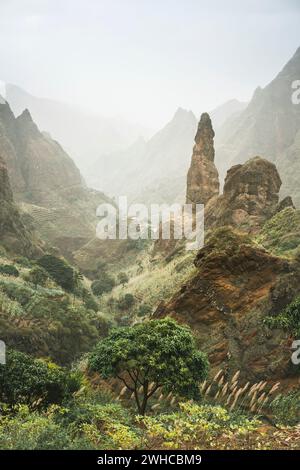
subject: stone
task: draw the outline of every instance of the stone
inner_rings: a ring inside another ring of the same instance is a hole
[[[195,143],[191,163],[187,177],[187,183],[186,202],[192,204],[206,204],[214,196],[219,194],[219,181],[218,172],[214,162],[215,153],[214,148],[214,131],[212,127],[211,119],[207,113],[203,113],[200,120],[195,138]]]
[[[249,160],[243,164],[233,166],[228,172],[225,180],[224,191],[222,195],[211,200],[206,210],[205,222],[207,227],[211,227],[229,225],[243,229],[250,230],[258,229],[268,219],[275,214],[279,199],[279,193],[281,185],[281,180],[275,165],[267,160],[257,156]]]

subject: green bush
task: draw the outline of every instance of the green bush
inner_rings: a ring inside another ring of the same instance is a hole
[[[279,315],[275,316],[269,316],[265,318],[264,323],[271,328],[281,328],[289,332],[296,338],[300,338],[300,297],[298,297],[283,310]]]
[[[0,418],[0,448],[6,450],[62,450],[70,448],[71,442],[71,434],[61,426],[55,422],[55,414],[50,412],[46,414],[40,414],[37,412],[33,412],[24,405],[17,407],[17,412],[13,415]]]
[[[110,292],[113,288],[115,286],[115,282],[114,278],[105,272],[102,272],[101,277],[100,277],[92,283],[91,287],[93,294],[97,296],[101,296],[103,293]]]
[[[94,310],[92,311],[97,312],[99,309],[99,305],[98,303],[92,294],[87,294],[84,298],[84,303],[85,307],[89,310]]]
[[[76,273],[74,269],[63,259],[52,255],[45,255],[38,260],[38,265],[45,269],[53,280],[58,284],[64,289],[69,292],[73,292],[77,284],[76,281]]]
[[[129,278],[125,272],[120,272],[117,277],[118,277],[118,280],[121,285],[125,285],[127,282],[128,284]]]
[[[15,266],[11,265],[0,265],[0,273],[3,274],[10,276],[17,277],[19,277],[19,272],[17,268]]]
[[[18,282],[0,280],[0,285],[5,293],[10,299],[18,302],[21,306],[25,306],[35,294],[34,290],[31,287],[21,284],[16,283]]]
[[[118,308],[121,310],[127,310],[131,308],[134,304],[135,300],[134,296],[130,293],[126,293],[118,302]]]
[[[139,306],[137,314],[140,318],[141,317],[148,315],[152,312],[152,309],[150,305],[146,304],[143,304]]]
[[[26,404],[31,408],[44,407],[52,403],[61,403],[80,387],[80,378],[65,371],[61,368],[52,363],[47,363],[41,360],[35,359],[28,355],[14,350],[8,350],[6,357],[6,365],[0,365],[0,401],[12,407],[18,404]]]
[[[271,402],[270,407],[275,418],[277,423],[279,424],[291,426],[298,424],[300,420],[300,391],[294,391],[284,395],[279,395]]]
[[[27,280],[36,286],[38,285],[43,286],[45,286],[49,278],[46,270],[40,266],[34,266],[26,276],[26,280]]]
[[[32,263],[28,258],[24,257],[18,257],[14,259],[14,262],[19,265],[26,268],[30,268],[32,267]]]

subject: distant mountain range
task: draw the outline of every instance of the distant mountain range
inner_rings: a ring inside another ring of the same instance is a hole
[[[6,248],[9,240],[13,240],[10,247],[14,250],[16,243],[12,235],[15,227],[20,226],[23,231],[23,246],[29,243],[27,233],[19,220],[18,211],[13,202],[13,194],[22,212],[22,216],[39,234],[50,246],[59,248],[62,253],[71,258],[73,252],[95,237],[95,230],[97,222],[96,211],[98,205],[109,200],[103,193],[87,188],[79,170],[73,161],[60,145],[47,134],[40,131],[26,108],[19,117],[15,117],[8,103],[3,98],[0,107],[0,152],[2,180],[2,200],[7,205],[4,212],[1,203],[0,225],[7,236]],[[5,221],[5,212],[8,216]]]
[[[77,105],[72,106],[62,102],[34,96],[21,88],[11,84],[3,84],[1,88],[5,88],[5,97],[15,115],[21,114],[24,109],[29,109],[33,119],[41,130],[46,131],[51,134],[52,138],[58,141],[65,149],[75,161],[82,172],[85,173],[85,169],[90,167],[91,163],[104,153],[114,151],[126,147],[132,143],[141,135],[148,137],[150,131],[140,126],[131,124],[120,118],[109,118],[98,116],[83,110]]]
[[[147,203],[180,202],[184,201],[186,175],[190,162],[195,134],[197,127],[197,119],[193,112],[178,108],[170,122],[147,142],[140,138],[132,145],[126,149],[101,156],[91,168],[87,176],[87,180],[90,185],[103,190],[111,195],[127,195],[130,200]],[[246,107],[246,103],[242,103],[236,100],[231,100],[211,112],[215,128],[221,127],[228,117],[240,112]]]
[[[236,116],[226,121],[216,134],[216,164],[223,179],[227,169],[234,164],[241,163],[256,155],[261,156],[275,163],[283,181],[281,196],[291,195],[296,205],[300,206],[300,105],[292,103],[292,83],[300,78],[300,47],[291,59],[277,76],[263,89],[259,87],[255,91],[252,99],[246,108]]]
[[[193,112],[179,108],[169,123],[149,140],[142,137],[142,131],[123,122],[92,116],[70,106],[54,101],[37,98],[12,85],[6,85],[6,98],[17,115],[27,108],[41,129],[49,131],[54,138],[58,140],[74,159],[89,185],[107,193],[111,196],[127,195],[130,200],[141,202],[172,202],[184,200],[186,174],[190,163],[197,125],[197,120]],[[300,78],[300,47],[291,59],[273,81],[263,89],[258,87],[249,103],[242,103],[236,100],[231,100],[209,112],[216,135],[215,140],[216,155],[215,162],[219,172],[221,185],[228,169],[235,164],[242,163],[257,155],[267,159],[276,164],[283,181],[281,196],[291,195],[296,205],[300,206],[300,106],[292,103],[292,83]]]

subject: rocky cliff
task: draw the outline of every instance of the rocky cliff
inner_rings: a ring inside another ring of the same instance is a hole
[[[252,244],[251,239],[227,228],[220,228],[212,234],[204,248],[200,250],[195,259],[196,273],[173,297],[170,301],[158,308],[154,315],[158,318],[170,316],[191,326],[196,335],[200,348],[207,352],[213,372],[221,368],[231,373],[239,369],[246,380],[284,380],[290,377],[297,381],[297,368],[290,363],[292,337],[281,330],[269,330],[264,324],[264,318],[271,313],[276,314],[299,294],[300,270],[299,263],[279,258]]]
[[[193,149],[193,153],[191,163],[187,177],[187,183],[186,202],[194,204],[206,204],[213,197],[219,194],[219,183],[218,172],[214,163],[215,152],[214,149],[214,138],[215,134],[213,130],[211,121],[208,114],[204,113],[201,117],[195,138],[195,145]]]
[[[6,163],[14,196],[21,209],[32,221],[42,239],[55,246],[66,256],[72,259],[72,253],[87,243],[95,236],[96,220],[96,210],[99,204],[110,201],[104,194],[87,188],[84,183],[80,173],[75,164],[58,143],[47,134],[40,132],[27,109],[16,119],[7,102],[3,102],[0,106],[0,155]]]
[[[228,171],[226,176],[223,194],[218,197],[211,199],[206,209],[205,223],[208,228],[217,226],[230,225],[248,230],[258,229],[269,218],[274,214],[277,209],[281,184],[281,180],[275,165],[268,161],[259,157],[254,157],[245,163],[233,167]]]
[[[40,248],[34,244],[32,235],[28,231],[22,222],[20,214],[13,200],[13,195],[10,184],[6,165],[0,156],[0,245],[4,247],[9,252],[16,254],[22,254],[28,256],[34,256],[41,252]]]
[[[57,142],[53,140],[46,133],[41,133],[35,123],[34,123],[28,110],[25,110],[19,117],[15,118],[10,108],[8,103],[0,104],[0,149],[2,157],[7,163],[9,173],[12,187],[16,199],[25,200],[32,203],[45,204],[49,203],[51,199],[56,199],[56,205],[60,196],[60,191],[70,188],[79,187],[82,185],[82,179],[79,171],[71,159],[64,151]]]

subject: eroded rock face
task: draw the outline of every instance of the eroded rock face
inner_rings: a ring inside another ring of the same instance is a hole
[[[42,239],[47,243],[58,248],[62,254],[72,260],[72,253],[89,242],[94,237],[97,223],[96,210],[99,205],[104,202],[111,202],[104,194],[87,188],[76,165],[59,144],[47,134],[40,131],[32,119],[30,112],[26,109],[17,119],[13,114],[8,103],[4,101],[0,105],[0,155],[7,166],[8,173],[15,201],[21,208],[23,221],[24,216],[32,221],[34,228]]]
[[[53,140],[48,136],[41,132],[33,121],[28,110],[25,110],[19,117],[15,118],[8,104],[0,104],[0,153],[7,165],[10,179],[15,198],[19,200],[26,200],[39,204],[42,202],[47,204],[50,198],[56,199],[56,205],[59,198],[59,191],[67,187],[80,187],[82,184],[80,173],[71,159],[64,151],[57,142]]]
[[[209,115],[205,112],[201,117],[195,139],[195,145],[193,149],[193,153],[190,167],[188,172],[187,181],[187,187],[186,202],[194,204],[205,204],[214,196],[219,194],[219,181],[218,172],[214,163],[214,158],[215,154],[214,149],[214,132]]]
[[[269,218],[275,213],[279,200],[279,193],[281,185],[281,180],[278,172],[274,164],[260,157],[254,157],[242,165],[237,165],[233,167],[228,171],[226,176],[223,195],[211,200],[206,211],[206,223],[208,227],[217,226],[230,225],[246,229],[251,228],[259,227]]]
[[[266,315],[279,313],[299,292],[300,273],[298,264],[271,255],[267,252],[252,245],[249,236],[238,234],[227,228],[220,228],[215,231],[204,248],[199,251],[195,261],[197,272],[195,276],[175,294],[169,302],[160,306],[154,314],[156,318],[170,316],[190,326],[195,334],[200,348],[208,354],[213,373],[221,368],[230,373],[240,369],[245,380],[284,380],[288,377],[296,377],[297,371],[291,367],[291,347],[292,339],[289,334],[279,330],[270,330],[262,323]]]
[[[28,232],[23,223],[19,212],[13,201],[13,196],[10,184],[6,165],[0,156],[0,244],[10,252],[26,255],[36,256],[42,252],[40,248],[32,241],[30,232]]]

